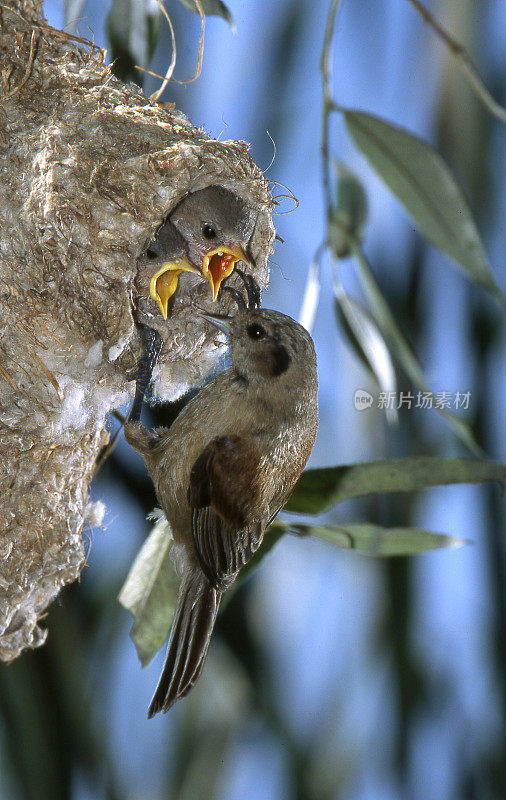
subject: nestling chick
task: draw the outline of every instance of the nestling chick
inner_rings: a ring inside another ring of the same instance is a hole
[[[155,328],[140,326],[143,339],[143,354],[138,366],[136,377],[136,387],[134,400],[127,418],[132,422],[140,420],[144,397],[160,352],[163,344],[162,338]],[[248,298],[249,308],[260,308],[261,294],[260,288],[254,278],[237,267],[236,271],[243,282]],[[235,289],[227,285],[224,289],[229,291],[239,308],[247,308],[242,295]]]
[[[165,321],[169,313],[169,303],[174,296],[182,273],[191,273],[205,277],[211,288],[212,299],[216,300],[223,280],[229,277],[238,261],[250,261],[249,248],[258,214],[248,203],[236,194],[219,186],[211,186],[190,194],[177,205],[138,260],[135,284],[137,321],[142,337],[142,355],[138,365],[135,397],[130,416],[133,421],[139,418],[144,395],[167,333]],[[161,314],[157,313],[155,302]]]
[[[179,275],[184,271],[200,274],[199,268],[189,261],[186,255],[188,249],[186,240],[168,218],[159,229],[155,237],[149,244],[139,259],[137,266],[138,270],[135,285],[139,298],[149,298],[156,303],[164,319],[167,319],[169,301],[177,288]],[[154,304],[151,312],[156,313]]]
[[[170,428],[148,432],[140,422],[125,425],[126,440],[144,457],[158,497],[174,535],[170,554],[181,581],[164,669],[148,711],[149,718],[160,710],[167,711],[177,699],[186,695],[197,681],[205,659],[222,593],[231,585],[241,567],[248,562],[261,543],[267,527],[286,502],[312,450],[317,430],[317,383],[316,358],[311,337],[297,322],[276,311],[242,308],[232,317],[204,316],[230,337],[231,366],[204,386],[180,413]]]
[[[168,316],[168,305],[178,286],[178,279],[182,272],[201,274],[209,283],[213,299],[217,298],[222,280],[230,275],[238,261],[249,261],[248,249],[258,213],[236,194],[219,186],[211,186],[204,189],[191,193],[175,207],[139,261],[136,287],[140,295],[149,296],[156,302],[164,318]]]

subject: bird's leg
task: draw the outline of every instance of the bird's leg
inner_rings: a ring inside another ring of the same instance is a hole
[[[237,267],[236,266],[235,271],[241,278],[243,280],[248,298],[248,308],[251,309],[260,308],[261,302],[261,291],[259,286],[255,279],[251,275],[247,274]]]
[[[142,326],[143,350],[136,376],[136,387],[134,400],[128,417],[128,421],[135,422],[140,420],[141,413],[144,396],[151,379],[153,370],[156,365],[159,356],[163,341],[159,334],[153,329],[146,326]]]
[[[250,275],[247,274],[237,267],[235,267],[235,271],[241,278],[245,287],[248,299],[247,305],[237,289],[224,284],[223,283],[222,291],[226,290],[232,295],[239,309],[255,309],[260,308],[261,300],[261,291],[259,286],[255,279]]]
[[[222,292],[226,291],[231,294],[239,309],[243,310],[247,308],[245,301],[243,297],[238,290],[234,288],[227,285],[223,285],[221,290]]]

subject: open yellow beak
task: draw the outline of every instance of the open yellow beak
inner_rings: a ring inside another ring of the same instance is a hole
[[[179,275],[184,271],[194,272],[200,274],[198,269],[193,266],[189,260],[185,258],[181,258],[176,261],[164,263],[160,269],[152,276],[150,283],[150,297],[157,303],[164,318],[167,319],[169,300],[177,289]]]
[[[247,262],[249,260],[240,246],[222,246],[206,254],[203,259],[202,272],[210,284],[213,300],[216,300],[222,281],[230,275],[238,261],[243,261]]]

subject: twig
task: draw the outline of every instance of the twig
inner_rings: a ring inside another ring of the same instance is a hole
[[[422,3],[417,0],[408,0],[424,20],[443,41],[446,45],[461,69],[465,74],[476,95],[486,107],[490,113],[506,125],[506,109],[495,100],[483,82],[463,45],[456,41],[447,30],[443,28]]]
[[[12,97],[21,90],[28,80],[30,76],[35,56],[35,30],[36,29],[32,30],[31,39],[30,50],[28,62],[24,76],[20,83],[12,90],[2,97],[3,102],[4,101]]]
[[[54,37],[87,45],[92,49],[105,53],[105,50],[95,45],[93,41],[77,36],[51,26],[47,24],[45,20],[42,20],[42,24],[33,23],[33,31],[34,30],[49,31]],[[26,19],[12,8],[2,3],[0,7],[17,17],[19,20],[27,25],[32,23],[28,23]],[[39,8],[42,4],[42,0],[35,4],[33,8]]]
[[[161,0],[156,0],[169,26],[171,35],[172,47],[172,55],[170,63],[165,76],[159,89],[153,93],[149,98],[157,103],[172,77],[175,68],[177,56],[177,49],[175,33],[171,19]],[[196,71],[193,77],[187,80],[181,81],[174,79],[176,83],[183,84],[192,82],[198,78],[201,72],[204,41],[205,25],[205,16],[201,0],[194,0],[198,12],[201,18],[201,31],[198,50]],[[136,68],[144,72],[154,75],[155,74],[141,67],[137,66]]]
[[[170,29],[172,46],[172,57],[161,86],[150,96],[150,100],[157,102],[163,93],[171,78],[175,67],[177,55],[177,50],[176,39],[173,25],[169,15],[164,6],[161,0],[157,0],[158,5],[168,24]]]
[[[99,453],[93,469],[93,477],[94,479],[116,447],[120,433],[124,424],[124,421],[119,428],[115,432],[110,442],[103,447]]]
[[[184,81],[174,81],[177,83],[184,84],[192,82],[198,78],[201,72],[205,29],[205,15],[201,1],[202,0],[194,0],[196,6],[201,19],[201,29],[197,59],[197,64],[196,71],[193,77]]]
[[[59,38],[67,41],[71,41],[79,44],[83,44],[89,47],[91,51],[101,52],[103,56],[106,51],[102,48],[94,44],[94,33],[93,36],[93,41],[58,29],[46,24],[35,27],[43,31],[49,31],[55,38]]]
[[[327,17],[322,51],[320,63],[320,69],[322,77],[323,98],[322,119],[322,135],[321,148],[324,189],[327,209],[327,216],[330,211],[332,204],[332,198],[330,186],[329,130],[329,115],[333,109],[330,63],[330,55],[334,29],[335,19],[340,0],[331,0]]]

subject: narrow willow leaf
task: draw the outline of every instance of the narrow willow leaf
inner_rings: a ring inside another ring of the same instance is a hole
[[[441,548],[459,547],[470,542],[465,539],[412,527],[385,528],[381,526],[369,523],[354,523],[356,524],[317,526],[308,524],[300,525],[288,524],[284,531],[301,536],[309,536],[321,539],[341,548],[355,550],[361,554],[384,557],[414,555]]]
[[[134,617],[134,623],[130,634],[135,644],[139,658],[143,666],[147,665],[168,637],[173,616],[179,582],[169,557],[169,549],[172,537],[168,523],[163,519],[156,524],[137,555],[119,595],[119,601]]]
[[[201,4],[205,15],[215,15],[220,16],[228,22],[234,34],[236,33],[236,29],[233,17],[227,6],[220,0],[201,0]],[[200,13],[195,0],[178,0],[181,4],[190,10],[196,13]]]
[[[351,344],[359,349],[381,390],[387,393],[396,392],[397,385],[395,372],[388,348],[375,322],[362,306],[346,293],[336,273],[333,279],[334,292],[339,309],[347,324],[344,328],[345,334],[352,337]],[[394,423],[397,419],[397,412],[395,408],[388,407],[386,411],[389,421]]]
[[[337,197],[335,206],[331,208],[328,221],[328,240],[334,254],[337,258],[345,258],[350,252],[350,239],[360,239],[363,227],[367,217],[367,200],[364,188],[356,176],[341,161],[336,161],[335,165],[338,177],[337,190]]]
[[[114,62],[114,71],[117,77],[127,80],[141,81],[139,71],[135,69],[135,65],[147,66],[155,46],[160,26],[160,12],[157,6],[153,4],[151,0],[114,0],[107,18],[107,30]]]
[[[83,10],[86,0],[64,0],[64,12],[65,28],[69,27],[73,24],[75,25],[76,21],[79,20],[82,15]]]
[[[337,193],[336,210],[347,224],[349,230],[355,237],[359,236],[366,221],[368,209],[367,199],[364,187],[358,177],[342,162],[336,159],[335,164],[338,179],[337,188]]]
[[[431,243],[447,254],[474,280],[490,291],[504,304],[504,299],[489,268],[486,255],[470,209],[462,191],[442,157],[424,141],[411,133],[371,114],[341,108],[349,132],[358,147],[378,174],[396,196]]]
[[[318,307],[321,289],[320,272],[319,262],[315,259],[311,264],[309,268],[306,284],[298,320],[303,327],[311,333],[312,331]]]
[[[490,481],[498,482],[504,490],[506,486],[506,465],[491,461],[474,459],[447,459],[435,457],[412,457],[403,459],[378,461],[327,468],[307,470],[301,476],[287,505],[285,510],[311,514],[320,513],[331,508],[346,499],[378,493],[399,492],[409,492],[432,486]]]
[[[356,240],[349,243],[359,268],[359,274],[369,301],[371,311],[393,354],[415,386],[420,391],[432,393],[426,381],[421,367],[398,325],[379,288],[360,244]],[[448,409],[435,407],[436,411],[442,416],[458,437],[469,449],[475,456],[484,456],[483,451],[476,441],[469,426],[456,414]]]

